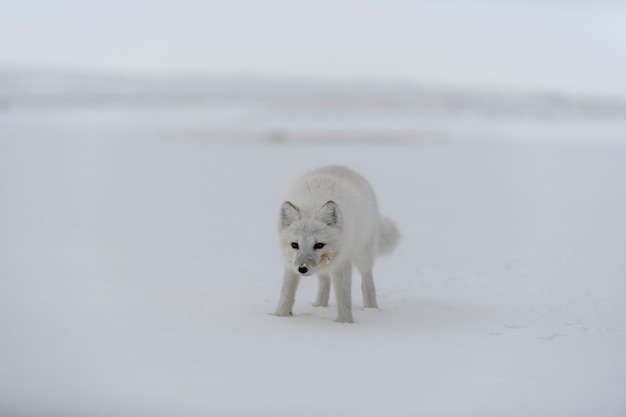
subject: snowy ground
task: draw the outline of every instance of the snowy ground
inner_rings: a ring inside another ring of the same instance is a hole
[[[336,124],[342,114],[327,114],[317,120],[328,129],[317,131],[291,115],[290,124],[250,122],[263,119],[249,110],[199,106],[192,108],[5,109],[0,115],[0,414],[8,416],[398,416],[480,416],[621,417],[626,415],[626,132],[623,119],[546,121],[457,119],[447,125],[445,113],[399,131],[384,130],[396,122],[386,113],[382,124],[362,113],[356,129]],[[307,169],[328,163],[344,163],[362,172],[376,187],[382,211],[396,221],[405,236],[396,252],[376,263],[380,310],[363,312],[355,281],[355,325],[334,323],[335,308],[313,308],[316,281],[303,280],[292,319],[272,317],[281,283],[281,261],[275,234],[277,210],[285,185]],[[360,134],[370,135],[365,145],[357,143]],[[245,130],[232,130],[243,119]]]

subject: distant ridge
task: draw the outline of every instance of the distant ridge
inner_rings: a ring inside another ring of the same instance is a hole
[[[592,97],[574,97],[556,94],[521,93],[463,92],[432,88],[406,83],[308,81],[245,77],[204,78],[200,77],[140,77],[64,72],[60,71],[0,70],[0,107],[35,108],[127,107],[204,106],[225,103],[250,103],[284,109],[317,110],[347,109],[360,110],[368,109],[403,112],[449,114],[468,114],[493,118],[567,119],[572,118],[626,118],[626,101],[614,98]]]

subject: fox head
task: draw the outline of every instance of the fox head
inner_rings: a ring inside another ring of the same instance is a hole
[[[339,254],[342,224],[341,213],[335,202],[329,201],[315,212],[304,212],[292,203],[287,201],[281,205],[279,221],[279,232],[281,246],[286,262],[291,265],[298,274],[306,276],[322,272],[330,266]]]

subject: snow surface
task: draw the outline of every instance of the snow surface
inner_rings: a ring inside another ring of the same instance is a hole
[[[185,107],[7,108],[0,112],[0,416],[382,416],[572,416],[623,417],[626,413],[626,130],[620,118],[503,119],[437,112],[398,131],[392,110],[291,112],[278,109],[266,119],[259,106],[203,104]],[[375,271],[380,310],[362,310],[357,279],[354,286],[356,324],[335,324],[335,307],[313,308],[316,280],[302,280],[292,319],[273,317],[283,272],[274,225],[284,188],[302,172],[327,163],[344,163],[362,172],[376,188],[383,213],[395,219],[404,237],[395,253],[378,261]],[[270,129],[283,133],[267,141]]]

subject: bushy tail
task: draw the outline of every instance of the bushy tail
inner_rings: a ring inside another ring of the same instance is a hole
[[[397,245],[399,241],[400,237],[400,233],[395,225],[393,221],[385,217],[381,217],[379,221],[378,230],[378,240],[377,251],[378,255],[384,255],[390,253]]]

